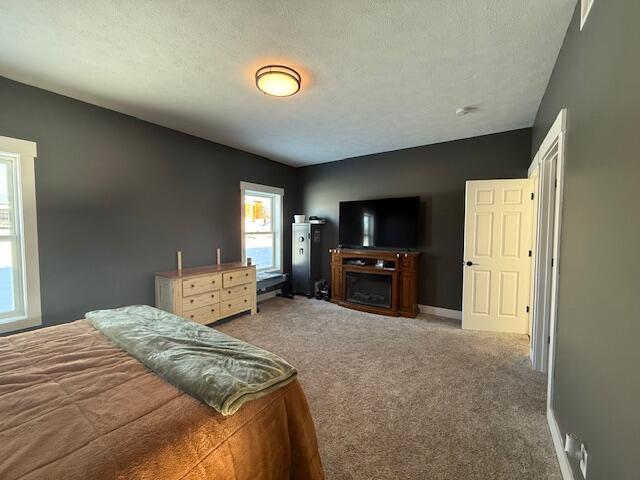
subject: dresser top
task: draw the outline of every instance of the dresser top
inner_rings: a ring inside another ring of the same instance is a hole
[[[156,272],[155,275],[158,276],[172,279],[202,276],[218,273],[249,268],[255,268],[255,265],[247,265],[246,262],[232,262],[228,263],[223,263],[218,265],[200,266],[201,267],[184,268],[181,270],[175,270],[160,272]]]

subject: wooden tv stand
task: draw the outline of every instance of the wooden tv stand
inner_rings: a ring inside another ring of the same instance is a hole
[[[331,301],[345,307],[368,312],[393,316],[414,317],[418,314],[418,277],[419,271],[418,262],[420,253],[415,252],[360,249],[339,249],[329,249],[332,257],[331,268]]]

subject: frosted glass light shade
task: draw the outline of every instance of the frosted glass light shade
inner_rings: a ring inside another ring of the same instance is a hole
[[[284,66],[271,65],[260,68],[256,73],[256,85],[259,90],[266,94],[280,97],[291,96],[299,91],[301,83],[301,76],[294,70]]]

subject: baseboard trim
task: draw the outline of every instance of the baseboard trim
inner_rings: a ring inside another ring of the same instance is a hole
[[[552,409],[547,409],[547,421],[551,434],[556,454],[560,468],[563,480],[574,480],[573,473],[567,457],[564,450],[564,444],[561,432]]]
[[[530,364],[531,368],[535,370],[535,366],[533,350],[530,348],[529,352],[529,356]],[[530,339],[531,341],[531,338]]]
[[[419,312],[424,313],[458,320],[462,321],[462,311],[433,306],[419,304]]]

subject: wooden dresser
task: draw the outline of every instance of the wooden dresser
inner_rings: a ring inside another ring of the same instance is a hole
[[[256,314],[256,268],[241,262],[236,262],[217,265],[155,273],[155,285],[156,307],[201,324],[209,324],[221,319],[246,311]]]

